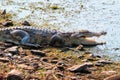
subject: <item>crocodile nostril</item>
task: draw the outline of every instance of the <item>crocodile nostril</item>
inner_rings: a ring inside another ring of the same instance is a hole
[[[106,35],[108,33],[103,31],[101,33],[102,35]]]

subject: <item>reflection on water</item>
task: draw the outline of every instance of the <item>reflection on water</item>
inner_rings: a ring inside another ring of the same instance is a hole
[[[108,43],[105,45],[95,47],[96,49],[95,51],[92,47],[93,52],[97,54],[108,55],[114,59],[119,60],[120,50],[120,42],[119,38],[120,32],[120,4],[120,0],[110,0],[112,1],[106,0],[21,0],[0,0],[0,8],[1,10],[5,9],[15,17],[11,18],[14,20],[16,20],[19,22],[26,20],[33,22],[39,25],[47,24],[44,26],[58,28],[61,30],[66,31],[74,31],[78,30],[85,29],[93,31],[107,31],[108,34],[105,36],[103,36],[97,40],[100,41],[105,41]],[[58,8],[57,10],[53,10],[52,11],[51,6],[57,6]]]

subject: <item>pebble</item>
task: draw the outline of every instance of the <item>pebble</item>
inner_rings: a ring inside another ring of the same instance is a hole
[[[24,75],[22,74],[23,73],[17,70],[11,70],[7,75],[7,80],[23,80],[24,79]]]
[[[13,21],[9,20],[6,21],[1,24],[6,27],[13,26]]]
[[[117,74],[110,76],[104,79],[105,80],[120,80],[120,74]]]
[[[17,54],[19,52],[18,49],[20,47],[16,46],[14,46],[9,48],[8,48],[3,51],[8,52],[9,52],[13,54]]]
[[[73,72],[80,72],[85,70],[85,72],[87,68],[93,66],[93,63],[87,62],[85,63],[84,63],[80,65],[75,65],[67,69],[70,71]]]
[[[49,62],[48,57],[43,57],[42,56],[41,61],[48,62],[48,60]]]
[[[0,62],[4,62],[3,63],[9,62],[9,59],[7,58],[0,58]]]
[[[34,68],[30,66],[28,66],[24,64],[19,64],[18,67],[19,67],[26,70],[34,70]]]
[[[98,60],[96,64],[100,64],[103,65],[108,64],[112,64],[113,62],[112,61],[102,60]]]
[[[117,72],[115,71],[110,70],[112,71],[102,71],[101,73],[106,75],[110,75],[117,74]]]
[[[51,60],[51,63],[56,64],[58,61],[59,60]]]
[[[27,26],[31,26],[29,22],[28,21],[24,21],[22,24],[22,25]]]
[[[31,52],[34,56],[35,55],[43,57],[46,56],[46,53],[42,51],[38,50],[31,50]]]

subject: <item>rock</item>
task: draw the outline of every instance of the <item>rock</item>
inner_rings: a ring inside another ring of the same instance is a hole
[[[87,68],[93,66],[93,63],[87,62],[89,63],[85,62],[87,63],[84,63],[80,65],[76,65],[67,69],[72,72],[84,72],[84,69],[86,73]]]
[[[84,55],[81,55],[77,57],[82,60],[83,59],[86,57]]]
[[[70,77],[71,80],[78,80],[77,77]]]
[[[14,46],[9,48],[8,48],[3,51],[8,52],[9,52],[13,54],[17,54],[19,52],[18,49],[20,47],[16,46]]]
[[[63,66],[59,65],[58,64],[56,68],[60,70],[60,71],[64,71],[65,69]]]
[[[105,65],[101,63],[96,63],[95,66],[99,66],[103,67]]]
[[[120,74],[117,74],[113,75],[104,79],[105,80],[120,80]]]
[[[33,69],[37,69],[39,66],[39,64],[37,63],[32,63],[29,65],[35,68]]]
[[[75,48],[77,50],[84,50],[83,47],[83,45],[80,45]]]
[[[100,63],[104,65],[107,64],[112,64],[113,62],[112,61],[100,60],[96,62],[99,63]]]
[[[89,60],[87,59],[83,59],[82,62],[87,62]]]
[[[18,67],[19,67],[26,70],[34,70],[34,68],[30,66],[28,66],[24,64],[19,64]]]
[[[106,75],[110,75],[117,74],[117,72],[115,71],[102,71],[101,73]]]
[[[92,53],[87,51],[83,54],[90,54]]]
[[[27,76],[26,80],[41,80],[39,77],[35,76]]]
[[[23,80],[24,79],[24,75],[22,74],[23,73],[17,70],[11,70],[7,75],[7,80]]]
[[[35,55],[43,57],[46,56],[46,53],[42,51],[36,50],[31,50],[31,52],[34,56]]]
[[[0,73],[0,80],[5,80],[5,74],[4,73]]]
[[[97,58],[103,58],[99,55],[96,55]]]
[[[54,64],[56,64],[58,62],[58,58],[56,57],[52,58],[52,60],[50,62]]]
[[[27,26],[31,26],[29,22],[28,21],[24,21],[22,24],[22,25]]]
[[[55,71],[51,70],[48,70],[41,73],[45,74],[51,74]]]
[[[12,26],[13,26],[13,21],[9,20],[7,20],[7,21],[2,23],[2,25],[7,27]]]
[[[64,80],[81,80],[83,79],[79,79],[75,76],[68,76],[70,75],[66,76],[65,75]],[[85,79],[84,78],[84,80],[85,80]]]
[[[0,46],[0,50],[3,50],[7,48],[3,46]]]
[[[62,61],[60,61],[56,64],[58,65],[61,66],[66,66],[66,63]]]
[[[58,61],[59,60],[51,60],[51,63],[56,64]]]
[[[48,62],[48,60],[49,62],[48,57],[43,57],[42,56],[41,61]]]
[[[94,64],[97,66],[103,66],[107,64],[112,64],[114,62],[111,61],[103,60],[99,60]]]
[[[9,62],[9,59],[7,58],[0,58],[0,62],[4,62],[3,63]]]
[[[91,52],[91,54],[88,54],[88,57],[94,58],[94,56]]]
[[[14,46],[12,44],[8,43],[0,42],[1,47],[9,47]]]
[[[59,72],[60,73],[56,73],[56,75],[59,79],[60,78],[64,77],[64,74],[63,74]]]
[[[0,14],[1,17],[5,19],[6,17],[6,9],[4,9]]]

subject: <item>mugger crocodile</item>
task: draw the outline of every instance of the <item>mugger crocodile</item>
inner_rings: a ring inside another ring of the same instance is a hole
[[[105,42],[98,42],[94,40],[85,39],[88,37],[94,37],[94,36],[98,37],[102,35],[104,35],[107,33],[105,32],[93,32],[86,30],[84,30],[76,32],[63,32],[55,30],[42,29],[38,27],[26,26],[15,26],[17,27],[12,27],[0,28],[0,41],[3,41],[12,40],[13,42],[16,41],[21,44],[24,45],[37,45],[35,46],[42,45],[58,46],[60,47],[65,46],[80,45],[88,45],[92,46],[105,44],[103,43]]]

